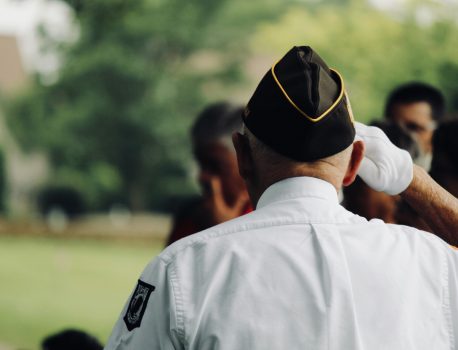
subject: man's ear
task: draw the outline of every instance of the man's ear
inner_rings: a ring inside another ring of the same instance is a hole
[[[249,177],[252,171],[252,159],[251,155],[250,146],[247,137],[238,132],[234,132],[232,135],[232,139],[236,152],[239,171],[240,176],[245,180]]]
[[[353,143],[353,148],[350,161],[345,175],[342,183],[344,186],[348,186],[352,184],[356,178],[359,168],[364,157],[365,149],[364,142],[359,140]]]

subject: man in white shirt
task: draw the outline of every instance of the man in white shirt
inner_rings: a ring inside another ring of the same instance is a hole
[[[400,194],[427,219],[431,227],[450,243],[455,243],[458,235],[458,204],[456,199],[431,180],[425,172],[414,166],[408,153],[396,148],[379,129],[356,124],[356,139],[353,119],[341,76],[333,70],[309,47],[293,47],[264,77],[247,106],[244,116],[245,131],[233,137],[241,175],[245,180],[256,211],[180,240],[165,250],[145,268],[114,329],[106,349],[190,349],[194,350],[227,349],[319,349],[456,349],[458,341],[458,252],[437,236],[404,226],[388,225],[379,220],[368,221],[349,212],[339,205],[337,191],[352,182],[358,173],[371,188],[391,194]]]

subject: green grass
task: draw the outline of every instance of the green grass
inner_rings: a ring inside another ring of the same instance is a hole
[[[16,348],[29,349],[38,349],[41,339],[45,336],[68,327],[75,327],[89,332],[105,343],[118,316],[138,277],[145,266],[162,248],[162,242],[153,242],[149,244],[112,242],[92,240],[78,240],[18,237],[0,237],[0,344],[7,344]]]

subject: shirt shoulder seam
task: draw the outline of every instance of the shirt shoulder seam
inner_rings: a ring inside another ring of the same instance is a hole
[[[237,233],[242,233],[247,231],[261,229],[266,227],[271,228],[279,226],[310,225],[353,225],[356,223],[345,221],[326,222],[318,220],[303,220],[305,221],[285,222],[279,222],[273,223],[269,221],[258,221],[231,227],[224,229],[216,230],[212,228],[200,232],[200,233],[207,232],[192,238],[185,244],[170,251],[165,251],[158,256],[164,264],[168,265],[172,262],[177,254],[186,249],[194,246],[207,240]]]
[[[169,278],[172,289],[173,296],[175,303],[174,302],[175,307],[175,311],[177,326],[177,333],[183,344],[185,341],[185,325],[184,318],[185,320],[184,309],[184,303],[181,291],[176,265],[174,264],[167,264],[168,269],[169,267],[170,276]]]

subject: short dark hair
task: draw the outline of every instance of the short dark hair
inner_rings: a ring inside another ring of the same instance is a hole
[[[218,140],[225,137],[230,137],[234,131],[241,131],[243,124],[242,117],[243,107],[239,105],[235,105],[227,102],[218,102],[210,105],[203,110],[197,117],[191,131],[191,136],[194,143],[203,143]]]
[[[433,156],[430,173],[433,178],[440,183],[443,176],[449,176],[458,177],[458,120],[453,120],[442,123],[433,135]]]
[[[412,82],[405,84],[398,87],[391,92],[387,100],[385,107],[385,118],[392,118],[395,106],[401,104],[408,104],[418,102],[426,102],[431,106],[432,112],[432,118],[437,121],[443,120],[445,115],[445,100],[443,94],[436,88],[428,84],[420,82]]]
[[[41,345],[43,350],[103,350],[103,346],[99,343],[97,339],[90,335],[82,331],[74,329],[68,329],[52,335],[47,337],[43,340]]]

